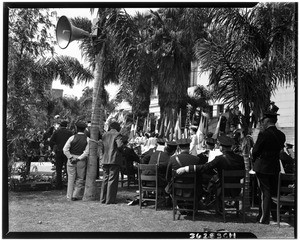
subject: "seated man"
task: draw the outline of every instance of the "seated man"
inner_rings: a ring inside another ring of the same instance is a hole
[[[122,136],[123,145],[122,150],[122,155],[124,159],[124,161],[121,171],[129,177],[133,177],[133,179],[136,173],[137,175],[137,169],[136,165],[140,162],[139,156],[137,155],[133,149],[128,146],[128,136]]]
[[[218,173],[219,180],[223,179],[222,178],[222,170],[245,170],[244,160],[242,156],[236,154],[232,151],[232,147],[234,144],[234,140],[227,136],[218,136],[218,140],[220,144],[220,149],[223,155],[215,157],[215,159],[203,165],[190,165],[177,169],[177,174],[182,174],[186,172],[196,172],[203,173],[216,168]],[[239,195],[240,191],[241,190],[233,189],[228,191],[225,195],[231,196],[233,197]],[[220,197],[221,192],[221,188],[222,187],[218,186],[218,196]],[[240,179],[233,178],[232,182],[240,182]]]
[[[172,185],[172,170],[176,170],[181,167],[185,167],[191,165],[199,165],[200,163],[199,157],[189,154],[190,145],[191,141],[190,139],[181,139],[177,141],[177,142],[179,149],[179,154],[171,157],[167,168],[166,176],[166,180],[167,180],[169,184],[170,189]],[[197,191],[198,189],[197,197],[199,198],[201,195],[202,190],[201,185],[201,181],[200,177],[198,178],[197,179]],[[183,196],[187,195],[191,194],[182,193]]]
[[[284,169],[285,173],[295,173],[295,160],[294,160],[292,151],[293,145],[291,144],[285,144],[285,146],[281,152],[280,153],[280,159]]]
[[[157,164],[158,166],[158,172],[159,186],[164,187],[167,185],[166,174],[167,167],[171,156],[176,152],[177,146],[176,142],[167,142],[167,146],[165,146],[165,141],[162,139],[158,139],[157,142],[157,146],[156,150],[150,157],[149,165],[150,164]],[[150,175],[155,173],[151,173],[151,171],[145,172],[146,175]]]

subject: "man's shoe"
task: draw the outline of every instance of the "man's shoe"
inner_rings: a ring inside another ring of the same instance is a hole
[[[72,196],[71,201],[78,201],[80,199],[73,197]]]
[[[270,221],[261,221],[263,222],[258,222],[261,224],[270,224]]]

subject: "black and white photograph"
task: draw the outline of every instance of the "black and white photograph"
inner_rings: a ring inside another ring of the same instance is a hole
[[[9,2],[2,2],[3,15],[2,73],[2,239],[245,239],[297,239],[297,159],[298,71],[298,2],[103,2]]]

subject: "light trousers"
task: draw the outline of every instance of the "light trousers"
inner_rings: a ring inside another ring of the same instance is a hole
[[[76,198],[81,198],[83,195],[85,183],[86,171],[87,160],[85,159],[80,161],[79,161],[75,164],[71,164],[69,159],[67,165],[68,180],[67,195],[67,199]]]

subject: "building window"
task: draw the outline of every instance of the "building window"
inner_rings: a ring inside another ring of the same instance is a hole
[[[208,108],[208,112],[211,118],[212,116],[213,118],[213,106],[209,106]]]
[[[197,86],[197,74],[198,76],[197,65],[195,68],[194,66],[191,70],[190,86],[190,87]]]
[[[158,97],[158,90],[157,86],[154,86],[151,91],[151,97],[156,98],[154,97]]]
[[[219,104],[217,107],[217,111],[218,115],[223,113],[224,111],[224,104]]]
[[[190,80],[189,87],[197,86],[198,69],[198,61],[195,61],[191,62],[191,67]]]

